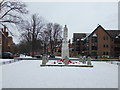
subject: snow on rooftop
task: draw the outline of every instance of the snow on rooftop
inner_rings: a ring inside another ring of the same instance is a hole
[[[120,34],[118,35],[119,37],[120,35]]]
[[[93,37],[97,37],[96,32],[95,34],[94,32]]]
[[[115,38],[119,38],[117,35]]]
[[[86,33],[86,37],[82,38],[81,41],[84,41],[90,34],[91,33]]]
[[[86,33],[86,36],[88,36],[92,33]]]
[[[80,39],[77,39],[77,41],[80,41]]]
[[[81,41],[84,41],[85,39],[86,38],[82,38]]]
[[[95,66],[93,68],[83,67],[40,67],[41,61],[39,60],[31,61],[25,60],[27,61],[21,61],[21,62],[4,65],[3,64],[3,69],[2,73],[3,77],[3,88],[118,88],[118,66],[113,64],[111,64],[104,62],[93,62],[91,63]]]

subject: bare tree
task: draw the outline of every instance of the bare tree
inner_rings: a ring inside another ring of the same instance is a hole
[[[49,39],[49,35],[48,31],[44,30],[40,36],[40,40],[42,41],[42,44],[44,52],[43,51],[44,55],[46,53],[47,55],[48,51]]]
[[[34,52],[36,48],[36,44],[37,42],[40,38],[40,36],[41,36],[43,31],[45,27],[44,19],[43,18],[38,16],[37,14],[33,14],[30,20],[31,21],[24,21],[20,26],[21,30],[23,31],[21,35],[22,39],[26,40],[27,42],[31,43],[32,53],[33,56],[34,54]]]
[[[51,43],[49,43],[50,47],[50,50],[53,54],[52,49],[53,45],[52,41],[53,43],[52,37],[53,25],[53,23],[48,23],[46,29],[47,34],[49,42]]]
[[[60,41],[61,43],[62,39],[62,26],[59,24],[55,23],[53,29],[53,42],[54,40],[53,44],[54,42],[53,47],[52,51],[53,50],[52,52],[55,52],[56,48],[59,44]]]
[[[49,38],[49,39],[50,44],[49,42],[50,45],[52,55],[55,51],[58,44],[58,42],[62,40],[62,26],[60,24],[54,23],[55,24],[51,23],[48,23],[47,26],[46,30],[47,30]]]
[[[0,1],[0,24],[8,23],[12,23],[17,24],[21,22],[22,21],[21,14],[27,14],[28,12],[27,8],[26,10],[26,5],[24,3],[17,0],[4,0]]]

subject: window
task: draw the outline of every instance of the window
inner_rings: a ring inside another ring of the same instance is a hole
[[[86,43],[89,43],[89,40],[86,40]]]
[[[120,43],[120,39],[115,39],[114,42],[115,44],[119,44]]]
[[[108,55],[110,53],[106,52],[103,52],[103,55]]]
[[[92,56],[97,56],[97,52],[92,52],[92,54],[91,52]]]
[[[77,40],[76,45],[80,45],[80,42],[78,41]]]
[[[92,50],[97,50],[97,46],[92,46]]]
[[[74,49],[71,50],[74,51]]]
[[[105,46],[108,48],[108,45]]]
[[[105,48],[105,45],[102,46]]]
[[[97,41],[97,37],[92,37],[92,43],[96,43]]]
[[[83,46],[82,50],[83,48],[84,52],[85,50],[89,50],[89,47],[87,46]]]
[[[108,52],[106,52],[106,55],[108,55]]]
[[[104,44],[103,47],[105,48],[109,48],[107,47],[109,46]]]
[[[105,52],[103,52],[103,55],[105,55]]]
[[[104,36],[103,39],[104,40],[108,40],[108,36]]]
[[[117,46],[113,49],[116,51],[120,51],[120,47],[117,47]]]
[[[87,45],[86,50],[89,50],[89,47]]]

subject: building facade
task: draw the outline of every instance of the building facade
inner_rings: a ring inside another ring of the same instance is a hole
[[[84,43],[84,39],[90,34],[88,33],[73,33],[73,39],[72,44],[73,50],[72,48],[73,56],[76,56],[84,54],[83,53],[83,49],[84,45],[83,47]]]
[[[120,55],[120,30],[106,30],[100,25],[84,40],[84,48],[83,52],[84,50],[84,55],[91,55],[92,57],[99,58],[104,58],[102,57],[107,58],[119,57]]]
[[[0,30],[0,50],[1,54],[3,52],[12,52],[12,48],[14,44],[13,42],[13,38],[12,37],[8,35],[8,32],[6,27],[2,28]]]

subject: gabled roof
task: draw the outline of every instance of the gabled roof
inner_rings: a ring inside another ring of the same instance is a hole
[[[81,38],[86,36],[86,33],[73,33],[73,38],[78,39],[76,38]]]
[[[1,27],[0,32],[6,39],[7,37],[3,32]]]
[[[117,34],[118,33],[119,35],[120,31],[120,30],[106,30],[100,25],[87,37],[89,37],[94,34],[94,32],[100,28],[104,30],[107,34],[109,36],[111,37],[109,38],[115,38],[115,37]]]
[[[83,41],[86,39],[87,39],[87,38],[90,34],[91,33],[86,33],[86,37],[84,37],[80,40]]]
[[[108,34],[109,32],[109,35],[113,38],[114,38],[120,34],[120,30],[106,30]]]

